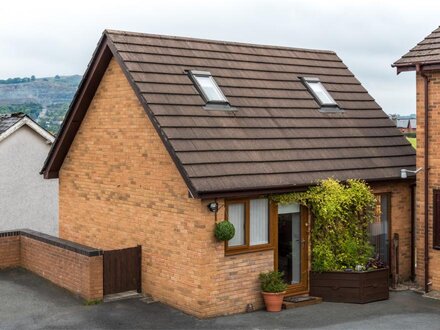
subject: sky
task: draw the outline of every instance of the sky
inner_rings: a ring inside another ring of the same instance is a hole
[[[105,28],[149,33],[196,37],[212,39],[330,50],[336,51],[339,56],[387,113],[415,114],[415,76],[413,72],[397,75],[390,65],[440,25],[440,0],[420,0],[416,1],[400,0],[312,0],[216,0],[168,0],[154,1],[122,0],[30,1],[15,0],[2,3],[0,18],[0,79],[29,76],[44,77],[58,75],[83,74],[102,32]]]

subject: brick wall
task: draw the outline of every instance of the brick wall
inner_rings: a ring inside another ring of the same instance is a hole
[[[51,236],[28,230],[6,233],[0,233],[0,268],[20,266],[39,275],[87,300],[102,299],[103,295],[103,265],[102,255],[100,251],[86,247],[82,247],[77,244],[59,239]]]
[[[432,249],[432,242],[433,234],[432,229],[433,209],[432,205],[434,189],[440,189],[440,154],[438,151],[440,147],[440,137],[439,133],[440,121],[440,71],[429,73],[429,93],[428,97],[429,103],[429,111],[428,115],[429,125],[429,188],[428,205],[429,209],[428,213],[429,225],[428,236],[430,265],[429,280],[433,282],[431,288],[435,290],[440,290],[440,251]],[[425,214],[424,209],[424,174],[422,171],[417,177],[416,211],[417,217],[417,226],[416,230],[417,240],[417,267],[416,272],[418,284],[424,286],[424,218]],[[425,124],[424,115],[424,81],[418,73],[416,78],[417,94],[417,167],[424,167],[424,128]]]
[[[0,233],[0,269],[4,268],[15,267],[19,266],[20,262],[20,237],[14,233],[8,234],[4,233]]]
[[[391,240],[395,232],[399,235],[399,270],[400,280],[409,280],[411,273],[411,187],[409,183],[403,182],[394,182],[392,183],[377,183],[370,185],[375,193],[391,193]]]

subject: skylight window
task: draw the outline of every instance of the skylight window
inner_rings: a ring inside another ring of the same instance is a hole
[[[228,104],[228,101],[218,86],[216,82],[212,76],[210,72],[200,71],[190,71],[191,76],[197,87],[200,92],[207,103],[222,104]]]
[[[337,110],[340,110],[336,102],[330,94],[325,88],[322,84],[318,78],[310,77],[305,77],[301,79],[322,108],[333,108]]]

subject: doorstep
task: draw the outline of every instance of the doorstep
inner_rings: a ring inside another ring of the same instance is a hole
[[[289,309],[307,306],[321,303],[323,298],[311,296],[290,296],[292,297],[288,297],[284,298],[282,308],[285,309]]]
[[[135,290],[131,291],[128,291],[119,293],[111,294],[104,296],[103,303],[110,302],[121,300],[137,298],[142,298],[143,296]]]

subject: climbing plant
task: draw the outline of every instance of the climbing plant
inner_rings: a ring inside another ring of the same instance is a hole
[[[345,183],[331,178],[321,181],[318,185],[311,187],[305,192],[298,192],[271,196],[272,200],[281,205],[295,202],[309,207],[313,215],[313,221],[311,230],[312,246],[312,270],[317,272],[343,270],[349,268],[354,269],[358,265],[365,265],[374,252],[368,236],[368,225],[374,220],[376,199],[370,188],[363,180],[349,180]]]

